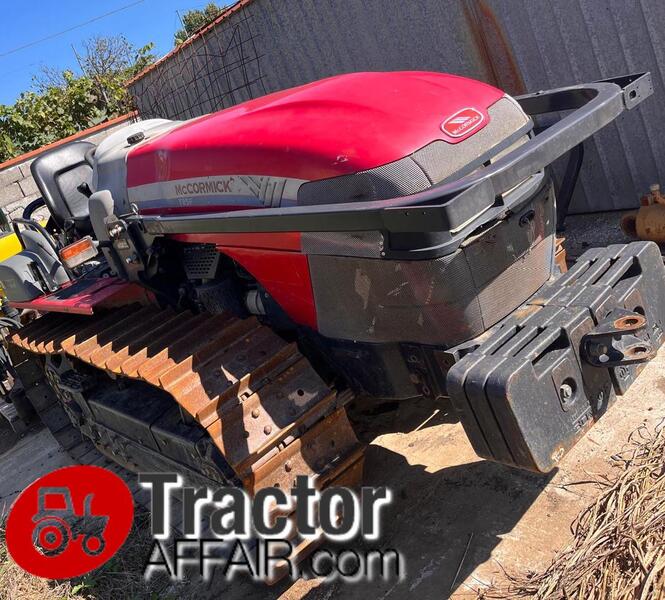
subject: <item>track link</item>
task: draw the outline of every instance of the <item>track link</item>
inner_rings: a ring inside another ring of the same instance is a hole
[[[357,487],[361,481],[364,452],[348,420],[344,406],[349,396],[335,393],[325,384],[293,343],[287,343],[255,318],[239,319],[229,315],[197,315],[152,307],[130,306],[90,317],[57,313],[46,314],[12,335],[11,342],[25,350],[42,355],[62,353],[116,376],[144,381],[169,393],[182,408],[204,428],[250,494],[270,485],[288,489],[298,475],[311,476],[319,490],[331,484]]]

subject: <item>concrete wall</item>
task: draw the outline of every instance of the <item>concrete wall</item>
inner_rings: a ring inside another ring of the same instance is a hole
[[[30,202],[41,195],[30,173],[30,165],[41,153],[59,144],[56,143],[34,152],[27,153],[24,159],[19,158],[0,164],[0,208],[10,220],[21,216],[24,209]],[[108,125],[103,125],[92,128],[88,134],[81,132],[62,142],[73,139],[90,141],[94,143],[98,143],[117,129],[126,125],[129,120],[129,116],[110,121]],[[33,218],[48,218],[48,210],[44,206],[33,214]]]
[[[8,168],[0,172],[0,207],[8,218],[12,219],[15,217],[20,217],[23,210],[28,203],[40,195],[34,182],[30,174],[30,165],[32,158],[23,163]],[[41,210],[35,214],[41,217],[45,211]]]
[[[658,0],[424,0],[403,2],[386,0],[250,0],[208,32],[176,52],[130,86],[141,115],[188,119],[259,95],[348,71],[418,69],[457,73],[493,83],[513,94],[591,81],[649,69],[654,77],[656,95],[636,110],[626,114],[586,144],[585,167],[571,208],[578,212],[634,207],[651,182],[665,183],[665,15],[665,2]]]

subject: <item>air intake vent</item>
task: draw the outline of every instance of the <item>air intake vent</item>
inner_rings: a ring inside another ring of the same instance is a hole
[[[216,276],[221,256],[214,244],[202,244],[198,245],[190,245],[185,247],[183,261],[186,274],[189,279],[212,279]]]

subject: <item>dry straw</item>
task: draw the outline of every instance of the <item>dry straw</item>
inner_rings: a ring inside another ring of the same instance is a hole
[[[631,435],[625,450],[612,458],[618,469],[612,476],[599,480],[603,491],[596,501],[582,512],[573,524],[573,539],[570,545],[560,553],[545,571],[518,576],[507,574],[507,584],[481,591],[480,598],[519,598],[581,600],[646,600],[665,598],[665,432],[662,424],[652,430],[643,425]]]

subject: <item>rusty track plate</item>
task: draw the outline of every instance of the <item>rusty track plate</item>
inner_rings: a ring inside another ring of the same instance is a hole
[[[142,380],[166,391],[193,417],[202,425],[251,493],[270,485],[289,487],[297,475],[312,475],[321,489],[335,479],[350,485],[359,484],[362,474],[362,451],[336,394],[326,386],[294,344],[289,344],[254,318],[238,319],[230,315],[198,315],[136,305],[89,317],[50,313],[32,322],[13,336],[11,341],[24,349],[41,354],[62,352],[109,373]]]

